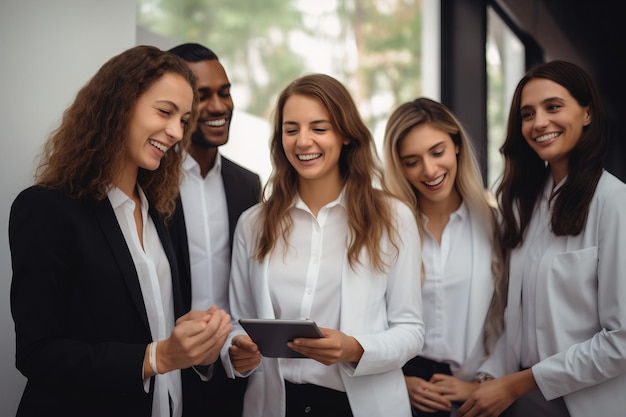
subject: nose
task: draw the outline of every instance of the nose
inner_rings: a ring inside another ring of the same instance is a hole
[[[303,130],[298,133],[296,140],[296,146],[299,148],[305,148],[310,147],[313,141],[312,136],[308,130]]]
[[[228,108],[226,104],[223,99],[216,94],[214,94],[206,100],[206,109],[211,113],[225,113]]]
[[[183,125],[180,120],[176,120],[172,119],[168,123],[165,130],[166,134],[174,141],[174,143],[181,141],[183,137],[184,133],[184,129]]]
[[[429,179],[433,179],[436,173],[436,162],[429,158],[424,158],[422,162],[424,176]]]
[[[537,111],[533,119],[534,123],[533,122],[533,127],[536,129],[541,129],[546,127],[549,123],[549,119],[548,115],[543,112],[539,111]]]

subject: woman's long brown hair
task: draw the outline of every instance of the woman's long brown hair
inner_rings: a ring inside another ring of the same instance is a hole
[[[265,198],[262,213],[262,229],[256,252],[256,258],[261,261],[274,249],[277,239],[282,238],[287,242],[292,223],[288,210],[297,194],[298,184],[298,175],[287,159],[282,144],[283,109],[287,100],[294,95],[302,95],[316,99],[327,109],[333,130],[341,137],[347,139],[349,143],[343,146],[339,161],[340,170],[344,183],[344,199],[346,203],[350,234],[348,253],[348,260],[352,268],[361,263],[360,255],[364,248],[373,268],[378,271],[384,271],[387,266],[380,248],[380,242],[384,235],[388,235],[397,251],[397,235],[389,202],[390,195],[374,187],[375,181],[380,181],[381,173],[372,135],[363,121],[349,92],[339,81],[325,74],[310,74],[297,79],[287,86],[280,95],[275,109],[273,133],[270,146],[273,170],[264,193],[270,196]]]
[[[138,175],[138,183],[159,212],[168,218],[173,212],[181,176],[181,166],[184,154],[190,142],[190,134],[194,130],[197,111],[197,96],[194,75],[184,61],[174,55],[151,46],[136,46],[114,57],[104,64],[88,83],[79,91],[74,101],[64,113],[60,127],[53,132],[44,146],[42,157],[36,173],[36,182],[43,186],[62,190],[69,196],[74,198],[89,197],[100,200],[105,198],[121,161],[125,156],[125,143],[132,110],[137,100],[149,87],[166,73],[180,74],[192,88],[194,96],[190,124],[185,127],[183,140],[167,153],[155,171],[140,169]]]

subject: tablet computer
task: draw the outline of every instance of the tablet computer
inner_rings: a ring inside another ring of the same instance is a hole
[[[261,354],[266,357],[289,358],[302,358],[306,356],[294,351],[287,346],[287,342],[297,338],[319,338],[323,337],[322,333],[314,321],[310,320],[267,319],[245,319],[243,318],[238,320],[241,325],[251,338],[257,345]]]

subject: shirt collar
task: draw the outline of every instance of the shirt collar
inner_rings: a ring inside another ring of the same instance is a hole
[[[107,193],[108,198],[114,210],[121,206],[125,204],[131,204],[134,208],[134,201],[126,194],[120,189],[114,185],[112,185]],[[147,210],[148,206],[147,199],[143,191],[139,185],[137,185],[137,189],[141,203],[141,208]]]
[[[544,199],[545,199],[549,201],[552,197],[564,184],[567,179],[567,174],[558,184],[554,184],[554,180],[552,176],[553,175],[548,175],[548,179],[547,180],[544,188],[543,195]]]
[[[346,207],[345,202],[345,185],[341,191],[338,197],[334,200],[328,203],[321,208],[330,208],[336,206]],[[304,202],[298,192],[289,208],[296,208],[308,211],[310,211],[308,207]]]
[[[450,214],[450,219],[457,217],[462,221],[463,221],[467,218],[469,214],[469,210],[465,202],[462,199],[460,207],[459,208]],[[425,225],[426,224],[427,224],[429,219],[424,213],[420,212],[420,216]]]
[[[183,170],[186,172],[190,172],[195,171],[200,176],[200,169],[199,165],[196,160],[192,157],[190,153],[187,153],[185,158],[183,162]],[[207,176],[217,172],[217,173],[221,172],[222,162],[222,158],[219,151],[216,153],[216,157],[214,165],[211,169],[207,174]]]

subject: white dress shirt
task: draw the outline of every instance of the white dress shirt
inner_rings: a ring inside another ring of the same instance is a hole
[[[428,218],[423,214],[425,229],[423,244],[423,260],[426,279],[422,288],[423,304],[423,317],[425,325],[425,341],[422,356],[435,361],[449,364],[453,373],[458,370],[465,361],[470,352],[466,352],[466,333],[468,326],[470,294],[472,275],[472,224],[469,220],[469,211],[463,202],[458,209],[452,213],[443,231],[440,244],[428,230]]]
[[[287,248],[283,239],[278,239],[275,250],[271,254],[268,270],[268,284],[276,318],[291,319],[313,319],[319,326],[335,329],[339,328],[339,321],[341,298],[341,277],[343,261],[347,254],[346,244],[348,231],[346,214],[341,194],[337,199],[320,208],[317,219],[299,196],[289,211],[293,221],[293,226]],[[280,359],[280,365],[285,379],[296,384],[309,383],[342,391],[346,391],[340,375],[338,365],[327,366],[311,359]]]
[[[348,261],[346,248],[342,248],[339,301],[339,331],[354,337],[363,348],[364,352],[358,364],[342,362],[337,365],[354,417],[411,417],[408,393],[401,368],[409,359],[419,354],[423,343],[424,328],[421,316],[421,289],[420,280],[421,250],[418,229],[411,209],[397,199],[387,198],[398,234],[397,247],[385,233],[380,240],[380,253],[388,268],[381,272],[371,267],[371,260],[366,250],[361,250],[360,263],[351,267]],[[239,318],[275,318],[277,309],[272,300],[270,263],[276,261],[280,255],[276,249],[260,262],[255,256],[262,218],[263,202],[245,211],[240,217],[235,231],[230,286],[230,304],[234,327],[221,351],[221,356],[227,376],[232,378],[238,375],[231,364],[228,348],[233,338],[245,332],[235,321]],[[243,413],[244,417],[284,416],[285,407],[284,371],[291,372],[290,378],[294,378],[294,368],[287,370],[281,359],[263,357],[260,366],[249,374]],[[321,300],[323,275],[327,272],[322,268],[318,275],[315,296],[312,301],[311,318],[317,319],[318,306],[331,307],[334,298]],[[336,210],[342,210],[340,201],[337,206],[327,207],[328,216],[324,222],[322,242],[326,241],[328,225],[334,221]],[[292,308],[299,313],[307,303],[300,302],[309,298],[302,293]],[[332,378],[332,368],[325,368],[327,375],[319,379],[324,386],[332,386],[327,378]],[[320,324],[324,327],[326,313],[322,313]],[[300,209],[302,216],[309,214]],[[307,250],[315,249],[310,244]]]
[[[221,173],[221,157],[218,153],[213,167],[203,179],[198,163],[188,154],[183,164],[184,177],[180,187],[180,191],[188,241],[191,273],[192,301],[191,309],[198,310],[206,310],[213,304],[229,312],[228,299],[228,288],[230,263],[229,221],[224,186]]]
[[[552,213],[550,203],[550,195],[565,183],[566,177],[555,187],[552,179],[547,181],[543,192],[533,213],[533,217],[529,225],[524,243],[528,248],[523,261],[522,274],[522,295],[521,299],[522,307],[522,344],[520,352],[520,367],[528,368],[541,361],[538,349],[536,333],[539,324],[537,320],[536,297],[528,295],[537,293],[537,280],[543,278],[539,272],[541,261],[554,239],[551,227],[551,219]]]
[[[172,285],[171,269],[155,226],[148,212],[148,202],[141,188],[137,187],[138,193],[141,200],[141,208],[143,223],[143,248],[138,236],[137,228],[134,216],[135,202],[117,187],[113,186],[108,192],[108,196],[128,247],[136,269],[148,318],[149,325],[153,341],[163,340],[169,337],[173,329],[175,318]],[[170,417],[170,400],[171,397],[172,417],[182,417],[182,386],[180,374],[180,369],[160,375],[156,375],[153,399],[152,417]],[[144,384],[147,393],[149,389],[149,379],[145,379]]]

